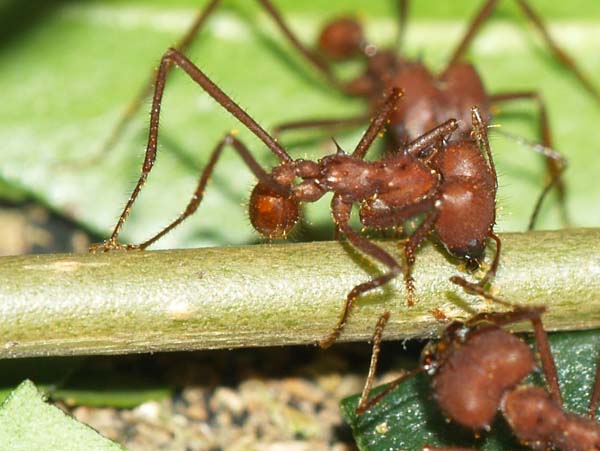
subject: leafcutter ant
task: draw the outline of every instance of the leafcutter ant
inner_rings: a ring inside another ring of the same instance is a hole
[[[523,99],[533,101],[539,111],[539,125],[541,144],[536,149],[545,155],[550,176],[533,209],[528,228],[533,228],[545,196],[553,186],[557,188],[564,221],[568,222],[565,207],[565,190],[560,177],[566,165],[565,160],[555,152],[549,151],[552,141],[545,103],[539,93],[533,90],[489,94],[475,68],[464,61],[466,52],[497,5],[498,0],[486,0],[474,18],[443,70],[438,74],[433,74],[421,61],[408,59],[394,49],[379,49],[366,38],[361,24],[351,17],[343,17],[327,23],[320,33],[316,49],[312,49],[302,43],[270,0],[257,0],[290,43],[310,65],[324,77],[335,90],[346,95],[365,98],[370,106],[367,112],[354,117],[301,120],[278,125],[273,131],[275,135],[290,129],[352,126],[365,123],[377,108],[383,94],[394,87],[404,90],[405,99],[391,117],[389,146],[392,151],[409,143],[436,125],[453,118],[458,120],[459,130],[454,137],[467,136],[471,133],[470,107],[477,106],[486,125],[491,117],[493,108],[505,102]],[[568,68],[594,98],[600,102],[600,94],[571,58],[556,44],[538,15],[525,0],[516,0],[519,7],[535,27],[556,59]],[[151,81],[140,92],[127,108],[103,147],[100,155],[115,144],[132,114],[137,110],[152,88]],[[198,15],[176,48],[184,52],[209,17],[218,7],[220,0],[211,0]],[[349,81],[342,81],[332,68],[332,63],[357,57],[364,59],[364,71],[357,77]],[[404,34],[409,0],[396,0],[398,13],[399,37]]]
[[[348,294],[343,312],[337,325],[329,336],[320,341],[321,346],[328,347],[336,340],[346,323],[354,302],[359,295],[383,285],[403,272],[409,294],[408,303],[412,303],[414,287],[410,272],[415,260],[415,251],[430,232],[435,231],[450,253],[471,262],[478,262],[482,256],[489,236],[497,242],[496,257],[482,283],[494,275],[498,264],[500,240],[494,235],[496,176],[484,122],[477,108],[473,108],[473,137],[450,140],[460,125],[453,119],[444,122],[381,160],[365,161],[364,156],[398,107],[401,97],[401,91],[394,87],[384,100],[352,154],[345,153],[342,149],[317,161],[293,159],[283,147],[184,55],[175,49],[169,49],[164,55],[158,70],[151,112],[149,136],[141,175],[109,239],[92,247],[92,251],[108,251],[116,249],[145,249],[194,213],[202,200],[208,180],[224,148],[232,146],[259,181],[250,195],[249,209],[251,223],[258,232],[270,238],[286,237],[299,219],[300,203],[317,201],[326,193],[332,193],[331,212],[337,230],[356,248],[385,266],[387,272],[353,288]],[[195,191],[185,210],[170,224],[154,236],[139,245],[122,245],[117,240],[124,223],[154,164],[157,151],[160,112],[168,68],[171,64],[178,66],[208,94],[260,139],[281,162],[269,172],[263,169],[240,140],[228,132],[213,150]],[[406,263],[404,267],[391,255],[379,246],[351,228],[349,220],[354,204],[359,205],[361,224],[382,228],[392,227],[418,215],[424,215],[416,230],[406,239],[404,249]]]
[[[535,450],[559,449],[565,451],[581,451],[600,450],[600,427],[594,418],[600,387],[600,380],[596,377],[588,419],[564,410],[555,363],[541,318],[546,309],[542,306],[521,306],[502,301],[476,285],[456,276],[450,280],[469,292],[483,296],[497,304],[509,307],[509,311],[476,314],[467,321],[453,321],[445,329],[440,340],[427,345],[422,353],[419,366],[396,379],[385,389],[369,400],[369,396],[375,373],[383,330],[390,315],[386,312],[380,319],[375,331],[371,365],[368,377],[356,411],[362,414],[379,402],[401,383],[419,373],[426,373],[430,377],[433,396],[446,418],[464,427],[476,430],[488,429],[499,410],[519,441]],[[523,379],[536,369],[536,359],[528,345],[501,327],[528,320],[533,324],[535,341],[547,389],[522,383]],[[426,445],[422,450],[455,451],[466,448],[441,448]]]

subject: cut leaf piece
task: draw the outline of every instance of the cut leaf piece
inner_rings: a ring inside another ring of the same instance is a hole
[[[0,449],[7,451],[17,450],[62,451],[89,449],[97,451],[124,450],[125,448],[103,437],[90,427],[80,423],[59,409],[44,402],[43,396],[31,381],[25,380],[8,397],[0,408]]]

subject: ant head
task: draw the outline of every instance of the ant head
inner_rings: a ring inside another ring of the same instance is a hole
[[[439,341],[430,341],[424,348],[420,357],[420,366],[428,375],[433,376],[443,364],[447,355],[452,351],[454,344],[463,342],[468,335],[469,329],[463,321],[453,321],[445,328]]]
[[[353,18],[343,17],[334,20],[325,25],[318,39],[318,47],[322,54],[329,58],[336,60],[344,60],[352,58],[360,54],[365,43],[362,25]]]
[[[290,196],[284,196],[270,188],[266,184],[259,182],[252,191],[249,206],[250,220],[254,228],[263,235],[271,239],[286,238],[297,222],[299,217],[299,208],[298,201],[294,198]]]

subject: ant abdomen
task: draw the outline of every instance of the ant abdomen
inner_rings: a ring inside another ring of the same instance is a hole
[[[445,147],[443,151],[436,153],[432,160],[432,165],[442,176],[444,180],[448,180],[454,177],[458,177],[478,179],[486,185],[489,190],[495,190],[495,185],[496,181],[491,171],[476,142],[471,140],[452,141]]]
[[[299,217],[299,208],[298,201],[290,196],[284,196],[268,187],[266,184],[259,182],[252,191],[249,203],[249,210],[250,220],[254,228],[261,234],[271,239],[285,238],[291,231],[297,222]]]
[[[543,450],[553,448],[564,450],[581,451],[600,450],[600,433],[595,421],[571,413],[565,412],[557,402],[553,400],[547,391],[539,387],[522,386],[506,394],[501,406],[503,414],[517,437],[533,449]]]
[[[339,60],[349,59],[358,55],[361,51],[364,41],[363,29],[360,23],[353,19],[348,17],[336,19],[330,22],[324,27],[319,37],[318,43],[319,49],[323,54],[329,58]]]
[[[530,349],[525,343],[513,335],[494,325],[489,325],[469,334],[466,343],[451,342],[444,354],[448,357],[433,376],[432,385],[437,401],[445,415],[464,426],[474,429],[487,428],[493,420],[503,395],[509,389],[515,386],[535,368],[535,362]]]
[[[435,224],[435,229],[440,240],[451,255],[462,258],[472,262],[480,262],[483,257],[487,240],[495,220],[495,201],[494,192],[489,190],[479,179],[471,178],[454,177],[444,182],[442,189],[442,199],[437,220]],[[457,218],[464,218],[458,221]]]

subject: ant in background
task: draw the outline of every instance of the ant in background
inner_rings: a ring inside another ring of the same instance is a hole
[[[445,68],[438,74],[432,74],[421,61],[407,59],[395,49],[379,49],[368,41],[359,22],[349,17],[343,17],[326,24],[320,34],[316,51],[300,42],[270,0],[258,0],[263,9],[273,20],[284,36],[309,64],[325,78],[334,89],[345,95],[365,98],[370,105],[368,112],[355,117],[301,120],[282,124],[274,128],[274,135],[293,129],[353,126],[366,122],[377,109],[383,94],[395,86],[405,93],[405,99],[391,118],[389,147],[392,151],[411,142],[436,125],[455,117],[459,123],[459,135],[467,137],[471,132],[471,106],[479,106],[484,123],[489,123],[494,106],[508,101],[526,99],[534,102],[538,109],[541,146],[532,147],[546,157],[550,177],[539,196],[532,213],[528,228],[533,229],[544,198],[553,186],[557,187],[564,222],[568,224],[565,202],[565,191],[560,177],[567,164],[558,153],[551,151],[552,143],[545,104],[539,92],[529,91],[488,94],[479,75],[473,66],[463,61],[470,45],[497,5],[498,0],[487,0],[471,22],[464,36],[454,51]],[[525,0],[516,0],[518,6],[534,25],[557,60],[567,67],[596,100],[600,102],[600,94],[573,61],[553,40],[540,18]],[[114,145],[135,111],[139,108],[152,89],[152,79],[128,106],[102,148],[101,155]],[[191,26],[175,48],[183,53],[211,14],[216,10],[221,0],[212,0],[197,16]],[[358,58],[364,58],[364,72],[350,81],[340,80],[331,67],[333,62]],[[399,48],[405,31],[409,0],[397,0]]]
[[[600,450],[600,427],[594,418],[600,391],[600,379],[597,375],[591,399],[588,419],[564,410],[555,363],[541,318],[546,309],[542,306],[521,306],[503,301],[488,293],[479,286],[456,276],[449,279],[471,293],[481,295],[497,304],[512,308],[505,312],[478,313],[465,322],[454,321],[446,327],[439,341],[429,343],[423,350],[418,368],[404,374],[392,382],[386,389],[369,400],[369,396],[373,382],[384,328],[389,318],[389,311],[383,314],[376,326],[370,370],[356,412],[362,414],[375,405],[405,380],[423,372],[430,376],[433,396],[445,416],[452,421],[472,430],[488,429],[499,410],[520,442],[536,450],[559,449],[565,451],[581,451]],[[536,369],[536,359],[528,345],[501,327],[526,320],[533,324],[535,343],[548,389],[521,384],[522,380]],[[465,448],[442,448],[427,446],[422,450],[451,451]]]
[[[400,89],[394,88],[385,98],[352,154],[345,153],[342,149],[317,161],[293,159],[282,146],[182,53],[170,48],[163,56],[157,73],[151,113],[148,143],[140,177],[109,239],[91,247],[92,251],[109,251],[119,249],[145,249],[194,213],[202,200],[208,180],[224,148],[232,146],[259,181],[250,195],[249,208],[250,221],[258,232],[269,238],[285,238],[299,219],[301,202],[316,202],[327,193],[332,193],[331,212],[336,228],[354,247],[385,266],[386,272],[353,288],[348,294],[341,318],[329,336],[320,341],[321,347],[328,347],[338,338],[348,319],[355,300],[364,293],[379,287],[403,273],[409,294],[408,303],[412,303],[414,288],[411,272],[417,247],[433,230],[451,254],[471,262],[479,262],[489,238],[495,239],[497,246],[494,261],[481,283],[485,284],[494,274],[498,265],[500,241],[493,231],[495,216],[496,175],[487,137],[486,126],[477,108],[472,109],[474,137],[452,140],[451,136],[459,127],[458,121],[451,119],[435,127],[410,143],[380,160],[365,161],[364,157],[374,141],[388,123],[401,101]],[[268,172],[261,167],[244,144],[231,133],[227,133],[213,150],[192,197],[184,211],[172,222],[157,234],[139,245],[123,245],[117,241],[120,231],[154,164],[157,151],[160,111],[168,70],[171,65],[178,66],[209,95],[260,139],[279,160],[279,164]],[[405,240],[404,251],[406,262],[404,267],[388,252],[353,229],[349,223],[354,204],[359,205],[361,225],[382,228],[394,227],[421,214],[423,218],[415,231]]]

